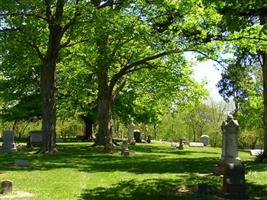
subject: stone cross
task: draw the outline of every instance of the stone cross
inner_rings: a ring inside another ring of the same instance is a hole
[[[14,141],[14,131],[10,129],[11,130],[4,130],[2,136],[3,143],[1,149],[2,152],[9,152],[16,151],[16,145]]]
[[[222,133],[223,137],[222,146],[222,151],[221,160],[224,162],[228,162],[237,161],[241,159],[238,156],[238,143],[239,125],[236,119],[235,121],[232,115],[228,115],[228,116],[227,120],[223,122],[222,127]]]
[[[9,180],[6,180],[1,182],[0,194],[7,195],[13,192],[12,191],[13,182]]]

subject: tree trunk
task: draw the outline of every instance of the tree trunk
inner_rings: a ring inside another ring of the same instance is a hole
[[[42,108],[42,125],[43,141],[43,145],[41,149],[41,153],[53,152],[57,152],[56,145],[56,66],[58,58],[60,47],[60,43],[62,36],[62,29],[56,22],[52,22],[49,25],[49,31],[50,31],[49,35],[48,48],[45,56],[43,62],[41,69],[41,86]]]
[[[87,141],[92,141],[93,139],[93,129],[94,119],[91,119],[93,118],[89,115],[85,116],[83,116],[81,117],[84,122],[85,126],[84,133],[84,140]]]
[[[41,84],[42,106],[42,117],[43,121],[42,122],[43,144],[42,148],[41,149],[41,153],[56,152],[56,118],[56,57],[52,56],[47,56],[44,61],[41,72]]]
[[[266,159],[267,157],[267,55],[266,51],[261,51],[260,54],[262,58],[262,66],[263,84],[263,97],[264,111],[263,118],[264,136],[264,152]],[[264,14],[260,16],[260,23],[261,25],[265,25],[267,21],[267,15]]]
[[[98,111],[99,127],[95,145],[104,145],[105,149],[107,152],[111,152],[113,148],[112,137],[112,110],[111,112],[112,104],[112,93],[110,90],[108,83],[108,70],[106,66],[101,63],[98,68],[98,73],[97,71],[98,79]]]
[[[263,81],[263,96],[264,110],[263,119],[264,135],[264,153],[267,158],[267,55],[266,53],[262,53],[262,57],[263,63],[262,67]]]

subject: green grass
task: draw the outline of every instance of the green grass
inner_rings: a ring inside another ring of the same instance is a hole
[[[30,198],[16,198],[14,199],[58,200],[56,199],[66,200],[70,199],[85,200],[131,200],[135,199],[140,200],[147,200],[196,199],[212,199],[213,195],[219,192],[222,182],[222,177],[209,175],[213,170],[220,157],[220,148],[186,148],[182,150],[175,149],[168,144],[162,144],[158,143],[150,144],[138,144],[135,146],[130,146],[131,157],[121,157],[119,147],[116,148],[113,154],[104,154],[101,149],[95,149],[90,147],[88,143],[64,143],[59,145],[59,153],[54,155],[43,155],[35,154],[36,149],[30,151],[24,147],[19,147],[17,152],[8,154],[4,153],[0,153],[0,181],[8,179],[14,181],[14,192],[28,192],[35,195]],[[240,156],[246,166],[246,170],[247,190],[251,199],[267,199],[267,164],[257,164],[253,161],[253,157],[249,156],[248,152],[239,152]],[[18,168],[14,167],[14,159],[24,159],[30,161],[32,167],[26,168]],[[199,195],[196,191],[196,185],[199,183],[208,183],[208,194],[204,195]]]

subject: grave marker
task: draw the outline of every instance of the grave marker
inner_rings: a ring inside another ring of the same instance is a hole
[[[11,130],[4,130],[2,136],[3,143],[1,149],[2,152],[9,152],[16,151],[16,145],[14,139],[14,131],[10,129]]]
[[[189,142],[189,147],[204,147],[204,144],[200,142]]]

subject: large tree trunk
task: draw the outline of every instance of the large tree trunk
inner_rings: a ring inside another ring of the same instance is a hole
[[[51,152],[55,152],[56,150],[56,95],[56,58],[51,56],[47,56],[42,67],[41,76],[41,84],[42,106],[42,117],[43,121],[42,122],[43,144],[41,151],[42,153]]]
[[[266,159],[267,157],[267,55],[266,51],[261,51],[260,54],[262,58],[262,66],[263,84],[263,97],[264,111],[263,118],[264,136],[264,152]],[[267,16],[266,14],[262,14],[260,17],[260,24],[265,25],[267,21]]]
[[[62,36],[62,28],[55,22],[50,22],[49,27],[49,34],[48,49],[44,58],[43,63],[41,70],[41,86],[42,108],[42,117],[43,121],[42,122],[43,144],[41,151],[42,153],[53,152],[57,152],[56,145],[56,68],[58,57],[60,47],[60,43]]]
[[[98,133],[96,139],[96,145],[101,145],[105,146],[105,150],[109,152],[112,151],[112,113],[111,109],[112,105],[112,99],[109,90],[107,79],[107,74],[105,75],[104,76],[105,72],[102,73],[98,75],[102,75],[98,78],[99,89],[98,87],[98,110],[99,126]]]
[[[267,54],[265,53],[263,53],[262,56],[263,63],[262,67],[263,77],[263,95],[264,111],[263,119],[264,133],[264,151],[266,158],[267,156]]]

